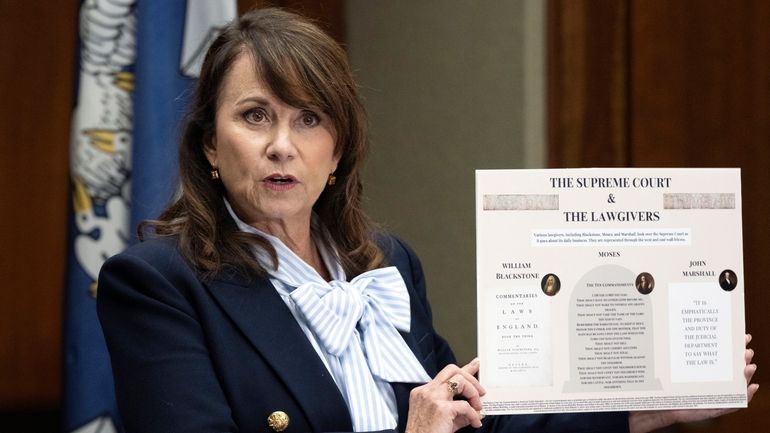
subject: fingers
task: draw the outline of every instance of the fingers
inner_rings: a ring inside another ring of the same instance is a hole
[[[483,390],[474,377],[469,379],[465,376],[457,375],[454,376],[446,382],[446,387],[449,392],[449,397],[452,398],[459,396],[465,398],[472,408],[479,412],[482,408],[480,397]],[[456,387],[452,386],[456,384]]]
[[[747,365],[751,364],[752,358],[753,360],[754,353],[753,349],[746,349],[745,352],[745,361],[746,365]]]
[[[746,348],[745,355],[745,362],[747,365],[751,364],[752,358],[753,360],[754,353],[753,349]],[[745,345],[747,348],[748,344],[752,341],[752,335],[750,334],[745,334]]]
[[[479,371],[479,360],[475,359],[461,368],[455,365],[449,365],[440,371],[431,383],[445,398],[452,399],[458,396],[465,398],[470,406],[477,412],[482,409],[480,397],[486,393],[485,389],[481,385],[474,375]]]
[[[434,379],[442,382],[447,380],[459,372],[464,372],[472,376],[478,372],[479,366],[479,362],[478,357],[466,365],[461,368],[454,364],[448,365],[444,368],[436,375]]]
[[[480,366],[480,362],[478,358],[474,358],[474,359],[464,366],[461,369],[465,371],[471,375],[474,376],[478,373]]]
[[[456,415],[455,422],[455,426],[459,428],[469,425],[475,428],[483,426],[481,421],[484,415],[474,408],[466,401],[458,400],[451,403],[454,407]]]
[[[472,386],[477,394],[484,395],[486,392],[474,375],[479,371],[479,361],[477,358],[461,368],[453,364],[448,365],[437,374],[434,379],[435,382],[445,383],[451,380],[458,383],[459,391],[454,394],[459,395],[461,394],[467,397],[469,396],[464,393],[469,386]]]
[[[475,376],[478,373],[480,364],[478,357],[459,369],[462,377],[461,381],[462,387],[459,394],[466,398],[471,406],[477,411],[480,411],[482,407],[480,397],[486,393],[486,391]]]
[[[746,383],[750,385],[753,376],[757,369],[757,365],[755,364],[750,364],[745,366],[744,370],[744,374],[746,379]]]
[[[752,384],[751,381],[758,368],[757,365],[752,363],[754,353],[754,349],[747,348],[745,351],[745,359],[746,365],[744,369],[744,374],[748,385],[747,390],[747,402],[751,401],[754,395],[758,390],[760,384]],[[752,334],[745,334],[745,341],[746,347],[752,340]]]
[[[748,386],[747,391],[747,403],[751,401],[754,395],[758,390],[759,386],[759,384],[752,384]]]

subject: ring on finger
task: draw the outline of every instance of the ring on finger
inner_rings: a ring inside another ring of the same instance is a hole
[[[447,386],[451,394],[454,396],[458,395],[460,393],[459,386],[459,382],[455,380],[450,379],[446,381]]]

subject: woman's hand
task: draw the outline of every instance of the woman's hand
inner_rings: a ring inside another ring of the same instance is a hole
[[[643,411],[631,412],[629,419],[630,433],[640,433],[649,432],[675,423],[699,421],[718,417],[739,410],[735,408],[726,408],[724,409],[699,409],[677,410]],[[757,384],[752,384],[751,380],[757,369],[757,365],[751,362],[755,351],[747,348],[745,351],[745,359],[746,365],[744,369],[744,374],[748,385],[747,390],[747,400],[749,403],[760,386]],[[746,346],[751,340],[751,335],[747,334],[745,338]]]
[[[412,390],[410,394],[409,413],[406,428],[406,433],[452,433],[461,428],[470,425],[474,427],[480,427],[482,418],[480,397],[486,392],[474,376],[479,371],[479,360],[475,359],[461,368],[455,365],[449,365],[440,371],[433,380]],[[465,398],[461,400],[454,400],[456,396]]]

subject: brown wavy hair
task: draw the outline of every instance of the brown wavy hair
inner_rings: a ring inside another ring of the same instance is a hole
[[[330,117],[337,133],[335,152],[340,156],[335,185],[326,187],[314,205],[314,210],[329,232],[346,274],[351,277],[382,265],[384,260],[382,253],[373,240],[374,226],[362,209],[361,169],[368,148],[367,121],[345,52],[335,41],[312,22],[294,13],[274,8],[267,8],[248,12],[226,27],[209,48],[204,61],[192,105],[183,126],[179,152],[179,173],[181,186],[178,198],[156,220],[144,222],[139,229],[140,240],[148,235],[177,237],[182,254],[206,278],[212,276],[224,266],[249,274],[264,274],[265,270],[254,257],[252,249],[255,245],[269,251],[275,265],[277,261],[275,252],[267,240],[255,235],[241,232],[227,213],[223,200],[225,192],[221,182],[211,180],[211,167],[204,152],[214,136],[216,111],[223,82],[235,60],[244,52],[253,58],[257,74],[277,98],[292,106],[318,106]]]

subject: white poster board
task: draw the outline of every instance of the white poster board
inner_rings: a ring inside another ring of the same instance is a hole
[[[480,381],[487,391],[483,401],[486,414],[505,414],[728,407],[746,407],[746,384],[744,376],[744,304],[740,169],[547,169],[541,170],[477,170],[476,175],[478,339],[481,364]]]

